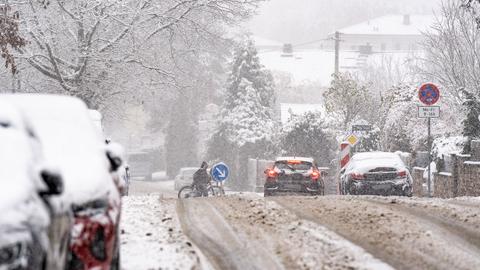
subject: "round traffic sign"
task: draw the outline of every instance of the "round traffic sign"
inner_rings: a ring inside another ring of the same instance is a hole
[[[213,166],[212,167],[210,173],[213,179],[217,182],[222,182],[227,180],[229,176],[229,169],[227,165],[225,163],[221,162],[217,164],[216,164]]]
[[[431,83],[427,83],[422,85],[419,89],[419,98],[422,103],[428,106],[434,105],[435,104],[439,101],[440,97],[440,92],[437,86]]]

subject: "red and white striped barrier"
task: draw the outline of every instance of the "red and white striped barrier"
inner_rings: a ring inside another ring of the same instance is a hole
[[[350,158],[351,146],[348,142],[344,142],[341,144],[340,159],[340,169],[342,169],[346,167],[350,161]]]

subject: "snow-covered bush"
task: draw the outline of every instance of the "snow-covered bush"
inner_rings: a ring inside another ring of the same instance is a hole
[[[281,136],[281,141],[280,145],[282,149],[282,155],[289,156],[313,157],[317,162],[319,166],[329,166],[330,162],[334,157],[335,152],[337,145],[333,135],[328,129],[325,124],[323,117],[320,112],[308,112],[302,115],[293,115],[283,129]]]

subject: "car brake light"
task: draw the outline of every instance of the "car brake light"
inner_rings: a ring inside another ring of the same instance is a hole
[[[351,176],[353,180],[364,180],[365,178],[366,177],[362,174],[360,174],[352,173]]]
[[[406,177],[407,176],[407,172],[405,171],[401,171],[397,173],[398,177]]]
[[[277,174],[273,169],[268,169],[266,175],[267,173],[268,178],[274,178],[278,175]]]
[[[311,174],[311,179],[314,180],[318,180],[320,176],[320,173],[317,171],[313,171]]]

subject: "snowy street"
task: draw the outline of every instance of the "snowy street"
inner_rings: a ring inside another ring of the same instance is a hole
[[[155,0],[36,0],[0,2],[0,270],[449,270],[480,270],[480,0]]]
[[[238,193],[219,198],[177,200],[173,195],[171,182],[133,182],[131,195],[124,198],[121,253],[123,269],[327,269],[478,269],[480,265],[480,200],[476,198],[433,199],[365,196],[285,197],[266,199],[255,193]]]

